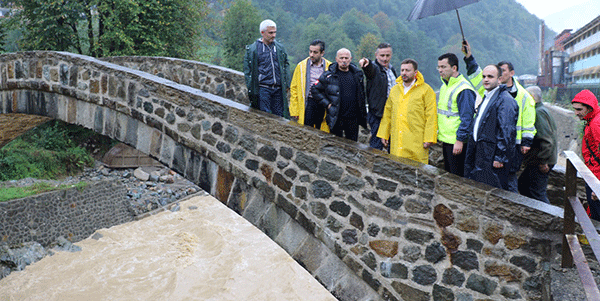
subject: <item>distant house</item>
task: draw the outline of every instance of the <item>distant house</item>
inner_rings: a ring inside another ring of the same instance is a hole
[[[574,33],[572,33],[564,43],[564,48],[568,56],[568,72],[571,77],[570,86],[588,86],[593,85],[595,86],[600,84],[600,15],[593,20]]]

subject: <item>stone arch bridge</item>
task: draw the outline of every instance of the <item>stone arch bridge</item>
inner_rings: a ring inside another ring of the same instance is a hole
[[[548,281],[546,263],[555,256],[557,244],[561,243],[562,209],[454,176],[434,167],[392,157],[382,152],[249,108],[245,94],[243,73],[198,62],[167,58],[145,57],[121,57],[98,59],[62,52],[26,52],[0,55],[0,113],[21,113],[45,116],[84,126],[123,142],[151,155],[197,184],[259,228],[280,245],[340,300],[430,300],[523,299],[538,300],[546,298],[544,286]]]

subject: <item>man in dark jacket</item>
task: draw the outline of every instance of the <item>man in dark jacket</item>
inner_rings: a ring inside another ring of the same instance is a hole
[[[392,52],[392,46],[388,43],[382,43],[378,45],[375,53],[376,61],[372,61],[366,58],[359,59],[359,65],[362,69],[367,79],[366,91],[367,95],[368,109],[369,107],[367,118],[371,130],[370,147],[377,149],[382,150],[384,146],[381,140],[377,135],[380,122],[384,112],[384,108],[391,88],[395,85],[397,76],[396,70],[390,63]]]
[[[499,85],[499,78],[502,70],[496,65],[489,65],[483,69],[483,85],[486,91],[482,103],[476,107],[476,113],[472,128],[472,133],[467,148],[465,162],[465,177],[499,188],[507,189],[508,180],[509,160],[512,156],[511,152],[515,151],[516,125],[518,114],[518,106],[515,100],[507,93],[505,85]]]
[[[526,89],[528,93],[532,96],[535,102],[536,111],[535,124],[536,133],[533,139],[530,150],[526,154],[523,161],[525,167],[518,179],[518,189],[521,194],[525,196],[549,203],[546,193],[549,173],[557,162],[557,148],[556,125],[554,120],[542,102],[542,90],[537,86],[533,86]]]
[[[351,63],[352,56],[350,50],[343,48],[337,51],[336,59],[336,63],[330,65],[329,70],[323,73],[317,82],[311,88],[312,98],[326,108],[326,121],[331,130],[331,133],[337,136],[346,138],[354,141],[358,141],[358,135],[359,125],[366,128],[366,116],[365,97],[363,79],[363,72]]]
[[[287,101],[284,100],[288,87],[288,62],[287,55],[283,46],[275,40],[277,28],[275,23],[268,19],[261,22],[260,27],[261,38],[251,44],[246,46],[246,52],[244,58],[244,72],[246,84],[250,101],[251,107],[280,116],[289,117],[289,111]]]
[[[596,96],[589,90],[583,90],[576,95],[572,101],[573,108],[577,117],[585,122],[584,132],[582,140],[582,154],[585,164],[596,177],[600,179],[600,109]],[[592,192],[589,186],[586,184],[586,192],[591,218],[600,221],[600,202],[597,196],[592,198]]]

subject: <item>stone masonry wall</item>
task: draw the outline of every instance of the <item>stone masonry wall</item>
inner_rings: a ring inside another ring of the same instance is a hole
[[[77,188],[48,192],[20,199],[0,202],[0,235],[2,242],[12,246],[31,241],[35,241],[47,246],[61,236],[73,241],[77,241],[87,238],[97,230],[128,222],[133,220],[133,215],[128,209],[125,186],[115,181],[104,181],[87,185],[83,189]]]
[[[177,83],[185,85],[247,105],[249,105],[249,100],[247,96],[247,90],[243,73],[232,69],[200,62],[173,58],[161,57],[125,57],[111,57],[101,58],[101,60],[141,71],[167,79]]]
[[[396,158],[382,152],[249,108],[244,105],[145,73],[78,55],[50,52],[35,52],[0,55],[0,112],[16,111],[49,116],[85,126],[133,146],[151,155],[196,183],[261,229],[278,243],[341,300],[479,300],[518,299],[541,300],[548,261],[556,254],[556,245],[561,242],[562,209],[451,175],[434,167]]]

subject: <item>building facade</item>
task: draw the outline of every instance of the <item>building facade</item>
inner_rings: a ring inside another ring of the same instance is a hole
[[[564,48],[567,53],[569,58],[568,65],[568,72],[570,76],[570,86],[595,86],[600,84],[600,15],[593,20],[571,35],[564,43]]]

